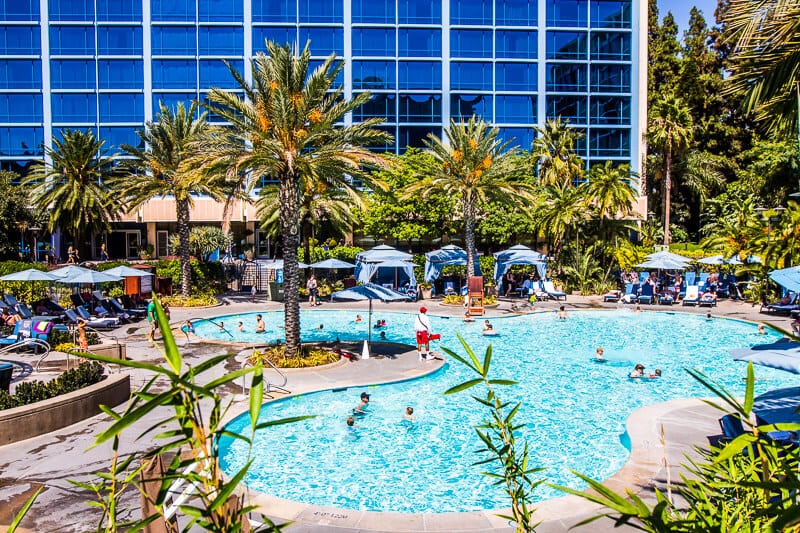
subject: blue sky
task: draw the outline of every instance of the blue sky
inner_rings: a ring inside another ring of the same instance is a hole
[[[663,19],[667,12],[671,11],[679,26],[680,32],[680,37],[682,37],[683,32],[687,27],[690,9],[695,5],[702,13],[708,25],[713,26],[715,22],[714,19],[714,11],[717,5],[717,0],[658,0],[659,18]]]

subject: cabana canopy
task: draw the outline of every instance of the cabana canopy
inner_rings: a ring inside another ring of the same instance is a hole
[[[451,244],[434,251],[426,253],[425,272],[424,278],[426,283],[431,283],[440,276],[444,266],[449,265],[467,265],[467,256],[466,251],[459,247]],[[479,261],[476,255],[474,259],[475,269],[475,275],[481,276]]]
[[[356,264],[354,275],[357,281],[364,283],[380,281],[381,275],[393,280],[402,272],[402,280],[407,279],[411,285],[417,285],[413,270],[412,255],[398,250],[388,245],[380,245],[356,255]]]
[[[769,273],[769,277],[778,284],[790,291],[796,292],[800,292],[800,266],[791,267],[783,269],[775,270]]]
[[[499,287],[502,286],[502,278],[512,264],[522,264],[535,265],[540,278],[546,279],[546,256],[524,245],[516,245],[508,249],[493,254],[496,259],[494,277]]]

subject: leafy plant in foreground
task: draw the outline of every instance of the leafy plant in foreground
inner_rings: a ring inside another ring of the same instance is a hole
[[[529,468],[529,450],[527,442],[518,445],[515,434],[524,426],[516,424],[514,419],[521,406],[520,402],[512,406],[507,402],[503,402],[495,392],[495,387],[516,385],[516,381],[488,378],[492,356],[492,346],[487,347],[483,360],[479,360],[465,340],[459,335],[459,340],[469,358],[465,358],[448,349],[442,348],[448,356],[461,363],[479,376],[446,390],[445,394],[452,394],[466,390],[478,385],[483,385],[486,389],[485,397],[473,396],[475,400],[486,407],[490,413],[489,419],[474,428],[485,447],[478,450],[478,453],[488,456],[474,464],[479,465],[488,465],[494,468],[483,472],[498,486],[502,486],[511,499],[511,515],[498,515],[515,523],[517,533],[534,531],[538,524],[531,521],[534,509],[529,503],[536,487],[542,483],[543,479],[534,479],[534,475],[542,471],[542,468]]]
[[[234,533],[242,531],[244,517],[256,507],[246,505],[244,494],[238,490],[253,460],[249,456],[255,432],[264,427],[299,421],[310,417],[295,417],[262,423],[258,422],[262,402],[263,388],[262,366],[258,364],[228,373],[201,383],[199,379],[226,362],[227,354],[213,357],[192,367],[182,359],[159,300],[155,298],[159,326],[163,334],[165,367],[131,360],[121,360],[89,353],[81,354],[88,358],[150,372],[153,376],[140,391],[134,393],[123,413],[117,414],[105,407],[104,412],[113,418],[113,423],[97,436],[94,446],[113,441],[113,457],[110,471],[98,473],[96,481],[76,484],[96,493],[97,501],[91,504],[104,510],[97,532],[115,532],[122,527],[135,529],[162,516],[168,487],[178,480],[195,487],[191,499],[178,506],[179,512],[190,520],[179,531],[202,529],[220,533]],[[252,374],[249,403],[249,412],[251,421],[249,437],[227,432],[222,423],[230,406],[229,402],[223,405],[221,394],[223,387],[248,374]],[[136,485],[156,509],[156,513],[137,522],[119,523],[121,494],[132,484]],[[245,441],[248,446],[248,456],[243,468],[227,477],[222,473],[218,459],[220,439],[223,435]],[[162,482],[157,497],[148,496],[137,480],[141,467],[131,469],[135,459],[147,461],[170,454],[174,456],[163,477],[150,480]],[[151,436],[162,443],[148,452],[121,456],[118,451],[122,433],[143,421],[148,428],[137,437]],[[278,531],[282,528],[263,518],[267,525],[262,531]],[[178,531],[178,526],[167,523],[172,531]],[[162,416],[165,407],[169,409],[168,414]]]

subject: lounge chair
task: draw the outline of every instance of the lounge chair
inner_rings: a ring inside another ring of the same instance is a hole
[[[444,286],[444,290],[443,294],[446,296],[452,295],[456,295],[455,286],[453,281],[446,281]]]
[[[113,318],[104,318],[100,319],[89,316],[89,318],[85,318],[81,316],[87,322],[87,326],[96,329],[108,329],[113,328],[119,325],[119,319]],[[68,309],[66,312],[67,320],[71,323],[77,324],[79,316],[75,309]],[[85,308],[81,308],[85,313]]]
[[[654,294],[654,285],[647,283],[642,286],[641,293],[636,301],[641,304],[650,304],[653,302]]]
[[[522,285],[517,289],[520,297],[524,297],[526,298],[533,294],[533,282],[529,279],[525,279]]]
[[[798,294],[790,291],[782,300],[763,306],[760,310],[760,312],[765,309],[772,312],[791,314],[791,312],[800,308],[798,304]],[[788,295],[788,301],[785,299]]]
[[[3,300],[7,303],[10,308],[15,309],[19,302],[18,302],[13,294],[7,293],[3,295]]]
[[[687,287],[686,293],[682,301],[683,306],[690,305],[694,306],[698,304],[699,298],[699,287],[696,285],[691,285]]]
[[[719,419],[720,428],[726,440],[732,440],[745,433],[745,430],[741,419],[738,414],[727,414]]]
[[[626,286],[625,293],[622,298],[622,302],[631,304],[636,303],[637,297],[638,299],[639,287],[640,287],[638,283],[627,283]]]
[[[107,301],[112,307],[118,315],[126,314],[133,317],[138,317],[140,318],[146,316],[146,310],[142,309],[126,309],[120,301],[115,298],[108,298]]]
[[[548,295],[550,297],[556,300],[563,298],[565,301],[567,297],[566,293],[556,290],[552,281],[543,281],[542,285],[543,289]]]
[[[545,290],[541,281],[534,284],[533,290],[537,300],[540,301],[546,301],[551,299],[551,297]]]
[[[698,305],[702,307],[704,306],[708,307],[712,307],[716,306],[717,298],[715,293],[710,292],[706,292],[700,297],[698,301]]]
[[[668,291],[663,291],[662,294],[658,295],[657,303],[660,305],[673,305],[675,300],[672,292]]]
[[[613,290],[603,295],[603,302],[609,302],[613,303],[619,301],[621,297],[621,291],[617,290]]]

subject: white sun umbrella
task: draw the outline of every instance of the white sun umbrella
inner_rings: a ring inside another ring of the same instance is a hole
[[[697,262],[702,264],[709,265],[721,265],[726,264],[726,262],[722,255],[713,255],[715,256],[706,257],[698,260]]]
[[[636,268],[646,269],[669,270],[685,270],[689,267],[686,263],[666,257],[660,257],[662,258],[650,259],[643,263],[636,265]]]
[[[661,260],[663,259],[672,262],[681,262],[685,264],[690,263],[692,259],[667,251],[661,251],[659,252],[651,253],[646,256],[650,261],[655,260]]]
[[[0,277],[0,280],[5,281],[17,281],[21,282],[40,281],[54,281],[57,279],[47,272],[36,269],[29,269],[13,273]]]
[[[53,270],[48,273],[56,278],[64,279],[70,277],[74,276],[79,273],[90,271],[92,270],[90,269],[76,265],[68,265],[68,266]]]
[[[140,269],[133,268],[123,265],[121,265],[116,267],[109,269],[103,271],[103,273],[115,276],[123,277],[144,277],[153,276],[154,274],[150,272]]]
[[[67,278],[63,278],[57,281],[67,284],[90,284],[110,282],[117,282],[122,280],[122,277],[92,270],[88,270],[87,272],[76,273],[75,275]]]

